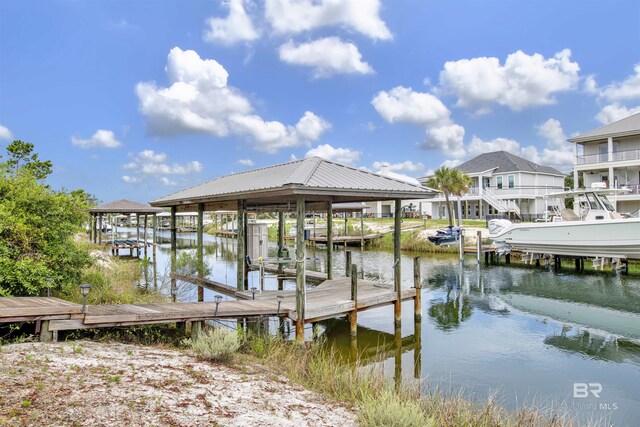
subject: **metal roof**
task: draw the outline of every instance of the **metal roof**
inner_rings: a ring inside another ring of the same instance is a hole
[[[493,170],[493,173],[520,172],[542,173],[562,176],[566,175],[554,168],[540,165],[528,160],[505,151],[497,151],[482,154],[454,168],[468,174],[478,173]]]
[[[576,136],[567,140],[570,142],[585,142],[596,141],[608,138],[609,137],[616,137],[638,135],[640,134],[640,112],[633,115],[585,133]]]
[[[379,200],[426,198],[434,197],[437,192],[428,188],[330,161],[317,157],[312,157],[272,166],[224,176],[151,201],[151,205],[159,207],[180,206],[184,210],[191,210],[198,203],[205,203],[205,210],[215,210],[235,207],[238,200],[246,200],[249,208],[274,207],[280,204],[289,205],[296,200],[296,195],[305,195],[307,203],[331,201],[336,202],[357,202]]]
[[[121,199],[92,208],[89,212],[92,213],[102,213],[141,214],[151,214],[163,212],[163,209],[153,207],[147,204],[143,204],[123,199]]]

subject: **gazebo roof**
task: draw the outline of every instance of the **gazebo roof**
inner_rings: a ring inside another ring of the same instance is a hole
[[[143,204],[123,199],[121,199],[92,208],[89,212],[92,213],[108,213],[131,214],[157,214],[163,212],[164,210],[159,208],[153,207],[147,204]]]
[[[431,198],[435,196],[435,190],[330,161],[317,157],[312,157],[216,178],[212,180],[160,198],[151,202],[151,206],[162,207],[177,206],[181,211],[196,209],[198,203],[204,203],[207,211],[237,208],[237,200],[245,200],[249,209],[284,209],[296,200],[296,196],[304,194],[307,205],[319,204],[329,201],[338,203],[386,200]]]

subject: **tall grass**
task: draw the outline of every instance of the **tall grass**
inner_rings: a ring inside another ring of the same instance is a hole
[[[401,250],[415,252],[440,253],[458,253],[458,248],[456,245],[452,246],[439,246],[434,244],[420,236],[420,230],[412,230],[401,233]],[[376,248],[384,250],[393,250],[393,234],[386,234],[372,244]]]
[[[422,395],[419,386],[406,386],[396,390],[392,384],[385,379],[384,374],[380,369],[362,366],[359,362],[347,364],[334,349],[319,343],[314,343],[304,346],[269,336],[250,336],[245,339],[244,352],[259,360],[278,373],[286,376],[308,388],[319,392],[334,399],[354,406],[358,413],[358,423],[364,427],[383,426],[505,426],[564,426],[571,425],[570,421],[561,416],[547,416],[541,412],[527,408],[511,413],[490,401],[482,406],[470,402],[461,396],[447,397],[435,392]]]

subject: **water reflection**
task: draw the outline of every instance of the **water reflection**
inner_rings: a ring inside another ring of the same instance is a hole
[[[513,410],[535,399],[550,402],[572,401],[573,382],[602,382],[607,402],[617,402],[619,409],[611,415],[613,422],[622,423],[626,420],[640,418],[640,401],[636,387],[640,379],[640,278],[613,274],[556,272],[535,267],[503,266],[478,267],[470,258],[461,266],[455,256],[423,255],[421,264],[424,319],[414,326],[411,301],[403,305],[402,331],[396,335],[393,326],[393,308],[389,306],[358,313],[358,342],[350,340],[348,320],[336,319],[320,323],[320,330],[329,345],[334,345],[349,364],[357,357],[369,363],[381,363],[396,382],[416,376],[457,394],[462,388],[483,401],[498,390],[501,403]],[[211,279],[235,286],[235,240],[205,236],[205,262],[209,265]],[[387,284],[392,284],[393,254],[384,251],[354,250],[352,258],[366,279]],[[316,271],[326,271],[326,251],[319,246],[308,249],[306,267]],[[413,253],[402,253],[403,287],[412,287]],[[166,238],[158,248],[158,271],[163,274],[169,258],[169,244]],[[195,233],[178,237],[179,251],[195,251]],[[334,265],[338,276],[344,273],[345,252],[342,248],[335,251]],[[180,301],[196,299],[195,287],[184,283]],[[278,289],[276,277],[267,276],[265,289]],[[259,286],[257,272],[251,272],[249,286]],[[295,289],[294,281],[286,280],[283,289]],[[215,293],[205,290],[205,301],[211,301]],[[272,333],[281,328],[275,319]],[[307,337],[311,339],[312,331],[308,327]],[[577,418],[585,415],[575,412]]]

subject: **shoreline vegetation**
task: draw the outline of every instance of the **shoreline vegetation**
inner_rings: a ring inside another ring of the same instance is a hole
[[[187,425],[205,422],[215,425],[244,425],[254,423],[265,425],[340,425],[417,427],[470,425],[479,426],[570,426],[576,424],[563,414],[530,406],[509,412],[490,398],[484,403],[473,403],[462,395],[446,395],[437,389],[421,391],[421,384],[413,379],[398,388],[385,376],[381,363],[366,366],[357,362],[347,362],[333,349],[320,340],[302,345],[276,337],[242,333],[219,326],[191,341],[173,327],[148,326],[136,328],[135,334],[97,330],[91,341],[85,341],[92,332],[84,331],[78,340],[49,344],[27,342],[0,346],[0,386],[8,392],[0,400],[0,424],[25,424],[50,421],[50,408],[58,408],[54,414],[60,426],[86,422],[87,417],[106,425],[120,425],[124,419],[130,425]]]

